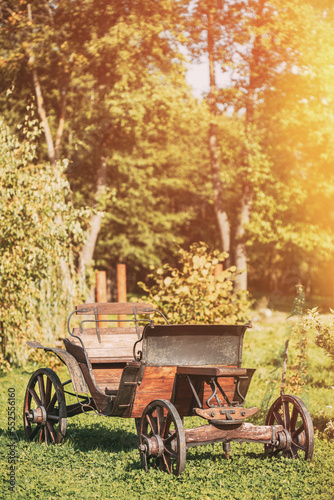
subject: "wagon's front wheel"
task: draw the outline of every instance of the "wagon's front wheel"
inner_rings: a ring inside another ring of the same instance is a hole
[[[158,468],[171,474],[180,475],[185,468],[186,462],[186,444],[182,421],[178,413],[173,404],[166,400],[153,400],[145,409],[141,418],[139,428],[139,447],[142,463],[146,470],[151,460],[154,468]]]
[[[33,373],[28,383],[24,401],[24,407],[23,418],[26,438],[30,441],[36,440],[40,443],[45,442],[46,444],[53,443],[60,443],[64,437],[66,432],[66,425],[67,417],[65,397],[63,388],[58,376],[53,370],[46,368],[42,368]]]
[[[281,395],[273,404],[269,410],[266,421],[266,425],[282,425],[287,434],[289,442],[288,447],[282,450],[276,449],[270,445],[265,445],[266,451],[275,454],[280,452],[292,458],[299,458],[312,459],[314,448],[314,432],[311,417],[305,405],[299,397],[288,395]]]

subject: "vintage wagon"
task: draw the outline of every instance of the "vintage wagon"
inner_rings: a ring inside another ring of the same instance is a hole
[[[48,368],[38,369],[29,379],[24,402],[24,426],[27,439],[48,443],[60,443],[65,436],[67,418],[91,411],[104,415],[135,419],[139,442],[139,449],[142,465],[147,469],[150,465],[178,475],[185,469],[187,449],[194,446],[222,442],[225,454],[229,458],[231,441],[263,443],[268,453],[282,453],[294,458],[313,459],[314,436],[311,418],[306,407],[298,397],[282,394],[271,406],[265,424],[261,426],[246,422],[247,417],[254,415],[258,409],[244,407],[247,392],[255,370],[241,367],[243,338],[248,325],[170,325],[162,313],[145,303],[96,303],[77,306],[68,319],[69,337],[63,340],[66,349],[45,347],[37,342],[27,342],[30,347],[41,348],[58,356],[68,368],[71,379],[61,384],[56,373]],[[197,416],[202,417],[204,425],[189,429],[183,427],[184,417]],[[66,405],[65,395],[70,393],[64,389],[72,381],[77,403]],[[128,327],[113,326],[119,319],[118,314]],[[75,316],[79,327],[70,328]],[[164,325],[157,321],[157,317],[164,319]]]

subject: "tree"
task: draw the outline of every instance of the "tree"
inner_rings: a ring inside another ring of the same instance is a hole
[[[29,5],[9,1],[3,2],[2,17],[6,48],[3,63],[4,72],[15,82],[4,108],[10,102],[21,103],[21,113],[27,96],[22,80],[30,80],[36,94],[39,114],[44,127],[48,156],[52,164],[60,154],[72,160],[68,173],[79,203],[89,202],[96,210],[87,228],[87,238],[79,260],[79,269],[83,272],[92,259],[102,222],[103,208],[114,210],[113,200],[117,197],[119,206],[132,205],[128,195],[134,193],[131,188],[127,191],[123,188],[126,178],[139,177],[144,181],[143,170],[133,160],[140,150],[144,157],[152,157],[153,141],[158,147],[165,134],[163,127],[165,118],[163,113],[159,124],[159,114],[150,113],[158,128],[161,137],[146,139],[146,145],[136,143],[142,139],[137,132],[138,120],[143,118],[148,125],[148,107],[154,85],[163,91],[167,84],[176,87],[181,85],[182,66],[175,60],[179,53],[176,44],[179,37],[180,8],[177,2],[129,1],[111,2],[106,6],[104,1],[80,0],[73,2],[62,0],[55,2],[34,1]],[[164,222],[162,210],[158,218],[162,224],[162,231],[173,223],[173,218],[166,213]],[[9,78],[3,81],[3,91],[9,88]],[[115,249],[122,247],[122,237],[119,237]],[[157,212],[153,210],[149,218],[154,219]],[[127,254],[127,250],[121,248],[120,255]],[[142,191],[150,187],[143,183]],[[131,171],[124,171],[131,164]],[[185,89],[181,98],[185,100]],[[174,98],[172,91],[168,98]],[[138,243],[137,252],[142,245]]]
[[[278,117],[281,125],[290,121],[295,124],[296,113],[301,114],[306,100],[310,105],[314,95],[304,77],[322,73],[314,57],[314,53],[325,53],[318,43],[327,36],[330,41],[324,44],[327,49],[332,46],[332,37],[328,31],[330,24],[324,15],[324,7],[316,8],[310,4],[296,0],[284,3],[273,0],[249,0],[244,2],[208,0],[204,2],[194,2],[188,26],[190,51],[195,59],[204,54],[208,54],[211,85],[209,99],[212,123],[220,123],[223,111],[229,110],[242,125],[239,142],[242,146],[234,158],[235,173],[223,161],[230,153],[224,150],[225,144],[219,144],[219,136],[212,126],[209,144],[212,165],[213,197],[217,206],[218,201],[226,214],[231,237],[231,256],[238,269],[247,269],[247,251],[253,244],[262,254],[257,241],[268,242],[268,228],[271,247],[277,246],[280,235],[275,221],[290,218],[289,225],[296,219],[299,204],[292,194],[312,187],[301,182],[297,190],[291,174],[284,179],[280,170],[282,155],[287,153],[283,137],[276,126]],[[298,157],[300,145],[291,129],[287,142],[290,146],[291,164],[285,160],[284,172],[292,167]],[[303,225],[297,225],[296,231],[285,231],[285,236],[290,242],[299,235],[305,243],[305,233],[311,241],[311,231]],[[226,75],[224,87],[218,89],[215,78],[218,67]],[[317,80],[318,90],[323,99],[328,97],[328,90],[320,89],[318,75],[313,81]],[[239,285],[245,289],[247,282],[245,273],[241,278]],[[321,172],[321,161],[316,164],[315,177]],[[237,193],[238,198],[227,196],[230,189]],[[291,203],[290,207],[280,202],[282,197]],[[313,54],[306,48],[311,38]],[[293,100],[293,113],[289,102],[288,96]],[[327,231],[328,248],[331,237]],[[300,171],[305,170],[298,161]]]

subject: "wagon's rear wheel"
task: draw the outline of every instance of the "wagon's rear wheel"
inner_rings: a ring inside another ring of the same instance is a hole
[[[36,371],[31,377],[28,384],[25,396],[23,418],[26,438],[30,441],[36,440],[40,443],[45,442],[46,444],[53,443],[60,443],[64,437],[66,432],[66,405],[64,391],[59,378],[53,370],[47,368],[43,368]]]
[[[273,404],[269,410],[266,421],[266,425],[283,425],[285,431],[289,441],[288,449],[281,450],[270,445],[265,445],[266,451],[277,455],[280,451],[284,454],[292,458],[299,458],[312,459],[314,448],[314,433],[312,421],[309,413],[305,405],[299,397],[288,395],[281,395]]]
[[[185,468],[186,462],[186,444],[182,421],[178,413],[173,404],[166,400],[154,400],[145,409],[141,418],[139,428],[139,447],[142,463],[146,470],[151,461],[154,468],[158,468],[171,474],[180,475]]]

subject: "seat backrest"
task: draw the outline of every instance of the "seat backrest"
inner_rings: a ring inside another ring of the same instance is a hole
[[[69,318],[68,323],[68,329],[70,336],[68,340],[73,344],[85,348],[88,358],[91,363],[108,363],[129,361],[134,359],[133,351],[134,345],[142,335],[143,328],[140,324],[147,324],[155,310],[151,304],[139,303],[88,303],[77,306]],[[73,316],[77,317],[82,316],[79,326],[70,330],[70,321]],[[122,321],[122,327],[112,326],[118,323],[121,318]]]
[[[127,327],[125,328],[113,327],[111,328],[100,328],[99,331],[100,338],[97,337],[96,328],[91,328],[83,329],[82,333],[79,328],[74,328],[73,333],[74,337],[69,338],[70,342],[81,347],[81,343],[77,336],[81,339],[86,350],[90,363],[110,363],[125,362],[130,360],[134,360],[133,351],[134,344],[138,341],[138,335],[135,327]],[[142,333],[143,327],[139,327],[139,332]]]

